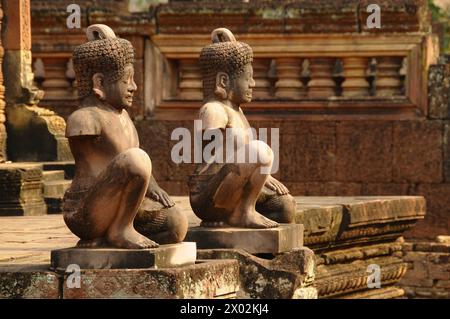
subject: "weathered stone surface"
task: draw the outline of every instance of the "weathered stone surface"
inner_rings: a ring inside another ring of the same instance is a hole
[[[424,29],[428,24],[428,14],[426,2],[419,0],[405,0],[401,1],[383,0],[374,2],[370,0],[361,0],[358,7],[359,11],[358,15],[360,28],[362,32],[378,33],[395,32],[416,32]],[[373,12],[373,10],[368,12],[368,6],[375,3],[380,7],[381,13],[381,28],[369,28],[367,25],[367,19]]]
[[[225,25],[239,33],[282,33],[286,32],[309,33],[333,33],[354,32],[375,32],[380,30],[367,29],[367,6],[373,2],[367,1],[362,2],[352,1],[303,0],[297,1],[264,1],[241,3],[234,1],[224,1],[211,0],[207,1],[172,1],[167,4],[160,5],[156,18],[161,32],[166,33],[205,33],[219,25]],[[412,32],[421,30],[426,22],[424,18],[426,14],[426,7],[422,1],[411,0],[392,3],[392,1],[379,1],[383,11],[383,32]]]
[[[443,154],[444,158],[443,160],[444,178],[445,182],[449,182],[450,180],[450,123],[447,121],[444,122],[443,143]],[[450,82],[450,77],[449,80]]]
[[[422,297],[420,298],[448,298],[450,295],[450,244],[437,241],[423,241],[412,244],[412,250],[407,250],[403,249],[403,260],[409,263],[408,270],[398,285],[406,290],[408,298]]]
[[[222,298],[235,296],[239,288],[239,271],[238,262],[234,260],[211,260],[199,261],[195,265],[166,269],[145,269],[81,270],[81,288],[68,288],[68,274],[64,275],[63,292],[63,299],[112,298]]]
[[[402,262],[401,258],[385,255],[375,256],[371,258],[365,258],[363,253],[358,256],[354,256],[346,262],[338,262],[326,265],[318,265],[316,271],[316,279],[315,284],[319,293],[319,298],[340,298],[350,293],[357,291],[368,291],[367,283],[370,272],[368,272],[369,265],[374,264],[380,266],[381,271],[380,276],[382,288],[393,286],[405,273],[407,269],[407,264]],[[344,256],[348,254],[346,250],[342,250],[338,252]],[[362,252],[367,248],[361,247]]]
[[[177,244],[163,245],[154,249],[123,249],[103,248],[95,249],[71,248],[51,251],[51,265],[52,269],[65,269],[72,264],[76,264],[83,269],[117,269],[156,268],[160,268],[177,267],[194,264],[196,259],[196,242],[184,242]]]
[[[297,214],[296,221],[305,224],[305,243],[311,247],[321,248],[352,244],[389,238],[394,239],[398,238],[402,232],[410,228],[425,215],[425,202],[423,198],[411,196],[384,196],[374,197],[370,196],[362,197],[295,197],[297,204]],[[319,206],[318,212],[314,209]]]
[[[47,214],[53,214],[62,213],[63,209],[63,200],[65,192],[71,185],[71,180],[64,180],[64,171],[50,171],[53,175],[48,174],[45,176],[46,172],[43,172],[43,192],[45,202],[47,206]]]
[[[336,178],[338,181],[353,182],[363,182],[367,183],[374,182],[391,182],[392,178],[392,124],[389,122],[342,122],[337,124]]]
[[[27,299],[57,299],[61,298],[59,283],[60,279],[58,275],[55,273],[48,271],[45,266],[27,266],[20,268],[5,270],[0,268],[0,299],[6,298],[11,299],[16,299],[20,298]]]
[[[193,137],[193,121],[175,121],[163,122],[152,119],[150,120],[140,121],[136,123],[136,128],[139,134],[140,144],[143,149],[148,150],[148,153],[152,160],[152,164],[155,180],[169,182],[179,182],[186,186],[181,186],[177,183],[177,190],[179,186],[183,192],[172,192],[171,188],[168,189],[168,193],[176,195],[184,195],[188,194],[188,190],[186,181],[188,177],[195,169],[193,146],[194,142]],[[171,151],[173,146],[180,141],[171,141],[171,135],[174,130],[180,127],[186,128],[190,130],[192,139],[191,144],[192,164],[185,163],[179,164],[174,163],[171,157]]]
[[[48,181],[63,180],[65,179],[65,175],[63,170],[54,170],[52,171],[43,171],[42,174],[43,181]]]
[[[69,188],[71,184],[71,180],[66,180],[62,180],[44,181],[43,185],[44,195],[45,198],[62,198],[64,195],[65,191]]]
[[[379,196],[390,196],[409,195],[410,186],[405,183],[398,184],[390,183],[369,183],[367,184],[363,184],[362,189],[362,195]]]
[[[239,267],[241,284],[241,288],[238,294],[238,298],[287,299],[313,299],[317,298],[317,292],[313,286],[315,265],[314,260],[314,253],[306,247],[302,247],[276,256],[271,259],[267,259],[259,258],[241,250],[229,249],[203,250],[198,251],[199,258],[212,259],[237,259],[239,263]]]
[[[44,215],[47,211],[42,192],[42,165],[38,164],[12,163],[7,164],[0,164],[0,216]]]
[[[450,213],[450,198],[448,195],[450,191],[450,184],[420,184],[415,192],[416,195],[424,196],[427,202],[427,210],[433,213],[428,213],[423,222],[419,224],[413,229],[406,234],[410,238],[414,236],[417,238],[434,239],[438,235],[450,235],[450,220],[448,217]]]
[[[442,161],[443,157],[442,151],[443,147],[442,135],[443,127],[441,122],[437,121],[429,121],[425,122],[415,121],[406,121],[402,122],[396,122],[393,126],[393,178],[395,182],[407,182],[438,183],[442,181],[443,163]]]
[[[297,224],[282,224],[278,227],[269,229],[231,228],[214,228],[196,227],[189,229],[185,240],[196,242],[199,249],[212,249],[221,248],[242,249],[252,254],[265,253],[270,253],[275,254],[289,251],[303,246],[303,225]]]
[[[75,174],[75,166],[74,161],[52,161],[50,162],[44,162],[40,163],[43,165],[45,171],[49,171],[60,170],[64,171],[64,178],[67,179],[73,179],[73,178]]]
[[[358,292],[347,294],[339,297],[342,299],[391,299],[404,298],[405,292],[402,288],[392,287],[373,289],[366,291]]]
[[[275,4],[272,2],[264,1],[264,6],[232,1],[216,1],[199,2],[173,1],[167,4],[161,4],[158,10],[157,19],[161,33],[184,33],[190,33],[207,34],[219,25],[225,25],[236,33],[243,33],[252,32],[256,33],[265,32],[283,32],[284,8],[283,4]]]
[[[429,91],[429,114],[430,118],[435,119],[445,119],[449,118],[450,114],[450,110],[449,106],[450,102],[450,64],[438,64],[430,66],[429,75],[429,85],[428,83]]]
[[[281,126],[280,163],[281,179],[284,181],[300,181],[305,182],[314,181],[316,182],[333,180],[335,176],[335,168],[336,152],[335,127],[334,123],[329,123],[301,122],[295,126],[287,124]],[[272,123],[267,127],[274,127]]]

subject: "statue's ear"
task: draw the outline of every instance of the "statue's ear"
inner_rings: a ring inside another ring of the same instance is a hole
[[[223,100],[227,99],[228,94],[227,93],[228,88],[229,90],[230,83],[230,79],[228,74],[223,72],[218,72],[216,76],[216,84],[214,93],[217,98]]]
[[[104,83],[104,75],[101,73],[95,73],[92,78],[93,88],[93,92],[95,96],[101,100],[105,100]]]
[[[216,87],[220,87],[228,90],[230,82],[229,76],[227,73],[223,72],[218,72],[216,76]]]

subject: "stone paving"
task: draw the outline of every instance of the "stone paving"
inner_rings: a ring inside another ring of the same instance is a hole
[[[48,215],[44,216],[0,217],[0,269],[8,268],[15,265],[36,264],[50,264],[50,250],[69,247],[73,246],[77,243],[78,238],[70,232],[64,223],[62,215]],[[173,197],[178,207],[189,216],[190,225],[198,225],[200,221],[191,211],[186,197]]]

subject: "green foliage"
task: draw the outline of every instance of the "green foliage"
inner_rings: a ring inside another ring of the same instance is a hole
[[[450,53],[450,27],[449,29],[450,23],[450,10],[446,10],[436,5],[433,0],[428,0],[429,10],[430,8],[433,23],[438,23],[442,26],[444,30],[444,34],[443,39],[441,50],[442,53]]]

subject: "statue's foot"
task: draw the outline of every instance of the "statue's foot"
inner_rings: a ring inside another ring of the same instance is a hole
[[[269,219],[254,210],[250,212],[246,211],[240,214],[234,214],[235,217],[230,218],[229,223],[231,226],[249,228],[274,228],[278,227],[278,223]]]
[[[79,240],[76,246],[78,248],[99,248],[108,246],[107,242],[105,238],[95,238],[97,239],[89,240]]]
[[[108,241],[110,245],[117,248],[132,249],[142,249],[155,248],[159,246],[157,243],[144,236],[140,234],[134,229],[130,228],[119,232],[108,234]]]
[[[202,221],[200,225],[202,227],[216,228],[225,227],[229,226],[229,225],[222,221],[209,222],[207,221]]]

